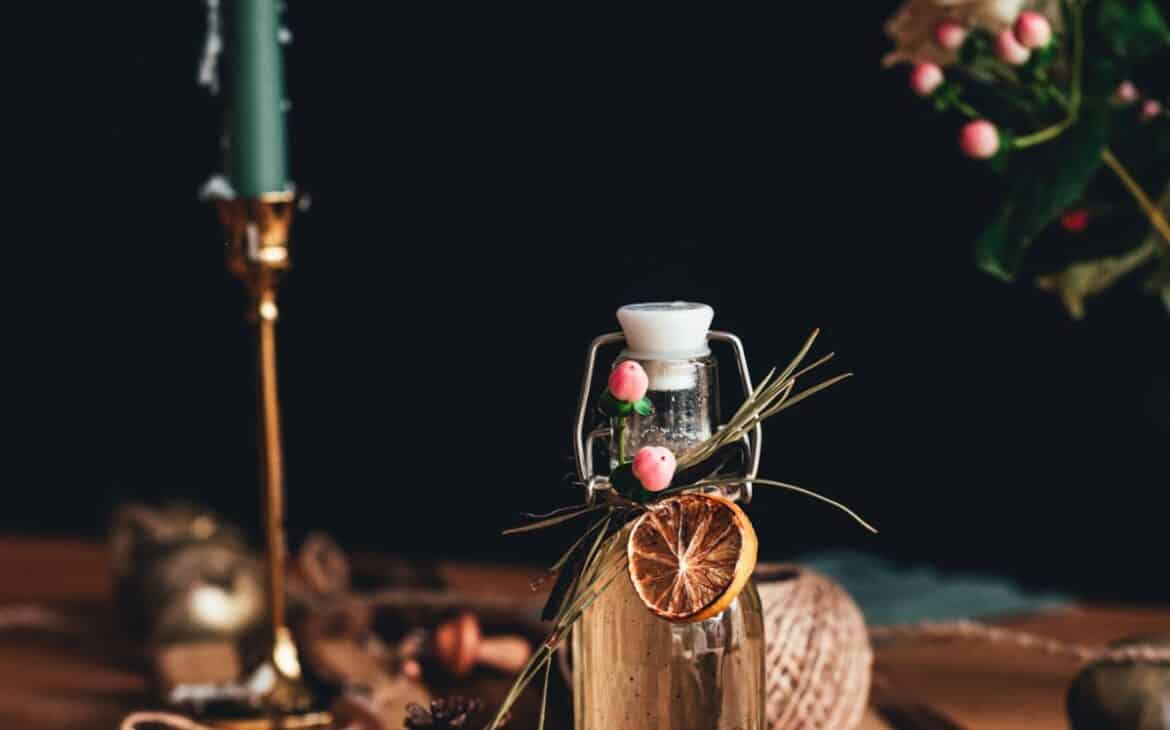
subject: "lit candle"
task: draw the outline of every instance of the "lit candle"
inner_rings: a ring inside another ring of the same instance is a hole
[[[229,173],[236,195],[248,198],[289,190],[284,112],[284,83],[277,0],[229,0],[227,18],[227,61],[230,65],[229,118]]]

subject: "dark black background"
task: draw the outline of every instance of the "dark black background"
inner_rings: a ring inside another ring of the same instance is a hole
[[[1071,323],[1054,299],[1023,282],[1009,287],[975,270],[968,245],[998,199],[994,176],[960,157],[954,143],[956,120],[939,120],[906,90],[904,72],[880,70],[881,22],[896,3],[786,4],[760,15],[735,10],[467,9],[303,2],[289,9],[294,42],[287,48],[292,172],[313,205],[295,224],[294,270],[281,291],[280,347],[292,532],[327,529],[349,546],[431,555],[547,561],[566,534],[500,538],[521,512],[571,503],[569,433],[586,345],[627,301],[685,298],[713,304],[718,327],[741,334],[757,376],[791,355],[812,327],[857,377],[768,424],[764,473],[844,499],[882,528],[873,538],[824,506],[784,493],[763,493],[750,507],[766,557],[783,558],[805,549],[850,546],[951,568],[986,570],[1102,596],[1166,598],[1164,508],[1170,428],[1170,317],[1131,280],[1091,304],[1087,321]],[[258,523],[252,349],[240,286],[224,271],[222,232],[195,191],[219,166],[220,103],[194,83],[204,15],[194,3],[109,3],[15,35],[29,94],[10,111],[23,127],[9,139],[22,193],[10,196],[10,320],[9,477],[0,527],[12,531],[100,536],[109,510],[121,500],[178,497],[203,501],[250,525]]]

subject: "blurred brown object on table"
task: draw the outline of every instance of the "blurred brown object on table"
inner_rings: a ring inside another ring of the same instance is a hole
[[[320,639],[308,647],[308,658],[317,672],[335,684],[346,688],[332,705],[334,714],[340,717],[339,724],[349,715],[370,725],[372,717],[387,727],[398,727],[394,720],[405,717],[408,704],[429,702],[430,694],[417,678],[387,671],[386,667],[377,657],[362,649],[356,642],[346,639]]]
[[[155,644],[202,639],[237,638],[258,627],[265,611],[262,568],[255,553],[249,548],[240,530],[209,510],[180,502],[159,507],[133,503],[120,507],[112,518],[109,536],[110,564],[120,619],[130,633]]]
[[[462,681],[478,664],[506,674],[521,670],[532,650],[524,636],[485,637],[468,601],[446,588],[431,564],[391,559],[382,560],[375,570],[353,571],[346,555],[332,538],[322,533],[310,533],[288,566],[290,621],[301,645],[305,669],[318,685],[318,693],[343,711],[377,714],[385,724],[399,726],[408,704],[429,701],[430,695],[422,681]],[[254,600],[255,615],[241,625],[216,625],[224,611],[237,607],[231,590],[239,579],[255,577],[255,595],[262,599],[258,562],[246,547],[239,531],[213,514],[184,505],[159,509],[131,504],[116,513],[110,540],[116,595],[132,639],[146,642],[139,649],[147,654],[159,695],[171,708],[198,717],[206,713],[236,715],[250,707],[262,679],[249,671],[263,601]],[[355,578],[379,590],[365,593],[354,588]],[[255,566],[255,573],[238,570],[243,565]],[[515,617],[509,605],[503,615]]]
[[[485,703],[481,699],[455,695],[450,697],[434,700],[426,707],[417,703],[409,705],[405,725],[406,730],[460,730],[472,728],[490,719]],[[510,715],[505,715],[495,727],[505,727],[510,721]]]
[[[103,628],[113,624],[112,588],[106,555],[100,545],[61,539],[0,538],[0,611],[32,604],[83,618],[92,628],[83,642],[55,631],[8,631],[0,636],[0,726],[32,730],[112,729],[127,712],[157,705],[150,692],[149,673],[133,646]],[[996,645],[906,642],[876,648],[876,674],[889,680],[893,704],[917,703],[928,706],[965,730],[1061,730],[1068,727],[1063,697],[1079,667],[1066,659],[1019,651]],[[1095,606],[1023,617],[1007,623],[1010,627],[1054,638],[1102,644],[1122,635],[1170,633],[1170,607],[1150,608]],[[541,568],[441,561],[435,568],[446,584],[468,602],[491,607],[504,595],[528,595],[530,580]],[[511,678],[491,672],[475,672],[457,685],[432,688],[437,697],[456,693],[481,697],[488,703],[498,702],[511,685]],[[572,727],[567,692],[556,681],[550,688],[548,728]],[[518,704],[511,728],[535,728],[539,710],[539,687]],[[860,730],[900,730],[871,711],[863,719]],[[386,558],[362,555],[355,563],[377,568]]]
[[[1131,662],[1094,661],[1085,666],[1077,676],[1069,690],[1067,701],[1072,730],[1112,730],[1117,727],[1138,730],[1170,730],[1170,662],[1135,661]],[[1112,642],[1110,648],[1122,648],[1137,645],[1151,645],[1170,649],[1170,635],[1140,637]]]
[[[193,684],[226,684],[236,681],[243,673],[240,655],[235,645],[231,642],[222,640],[179,643],[161,646],[154,650],[152,657],[153,669],[162,695],[167,696],[178,686]]]
[[[464,677],[478,664],[506,673],[520,672],[532,654],[531,643],[522,636],[484,636],[477,616],[472,611],[462,610],[430,631],[424,621],[412,622],[410,616],[396,615],[396,611],[419,611],[434,605],[435,612],[430,618],[450,612],[459,605],[457,593],[443,590],[428,592],[416,589],[402,594],[403,602],[396,604],[386,600],[388,593],[370,595],[354,591],[351,586],[351,572],[348,559],[332,539],[320,532],[308,536],[298,555],[296,577],[289,582],[302,606],[297,623],[300,635],[309,646],[328,638],[345,637],[352,640],[372,657],[381,661],[388,671],[418,678],[423,665],[443,671],[456,678]],[[379,632],[375,629],[374,618],[380,611],[397,629]],[[449,605],[443,598],[455,598]]]
[[[483,637],[476,615],[469,612],[463,612],[453,620],[439,626],[434,632],[433,643],[436,656],[443,669],[456,677],[466,676],[475,666],[482,665],[506,673],[515,674],[522,670],[533,653],[531,643],[519,636]]]

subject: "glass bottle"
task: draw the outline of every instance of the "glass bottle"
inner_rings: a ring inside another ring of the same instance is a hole
[[[574,625],[572,636],[575,730],[762,730],[764,726],[764,634],[761,604],[754,582],[750,582],[726,610],[711,619],[694,623],[673,623],[657,617],[646,608],[625,576],[619,576]],[[613,422],[610,439],[610,467],[630,458],[643,445],[667,446],[678,455],[715,431],[719,412],[717,366],[706,341],[713,312],[707,305],[684,303],[630,305],[618,310],[627,346],[616,361],[637,360],[647,372],[654,411],[650,416],[633,415]],[[629,527],[610,539],[626,541]]]

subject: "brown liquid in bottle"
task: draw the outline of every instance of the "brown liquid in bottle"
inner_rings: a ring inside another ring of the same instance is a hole
[[[721,614],[705,621],[687,624],[665,621],[649,611],[637,595],[627,575],[619,575],[575,625],[572,634],[575,730],[762,730],[764,726],[764,639],[761,603],[754,584],[750,582],[732,604]],[[626,530],[611,539],[626,540]]]

